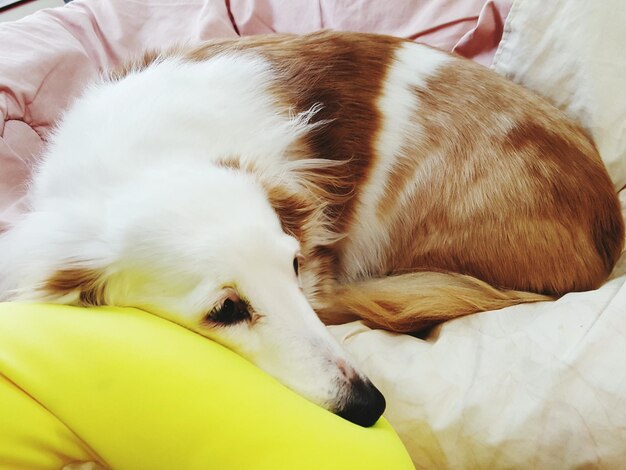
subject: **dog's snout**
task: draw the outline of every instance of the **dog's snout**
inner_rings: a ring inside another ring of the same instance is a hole
[[[357,376],[350,381],[350,392],[346,401],[336,414],[358,425],[366,427],[372,426],[379,418],[385,410],[386,404],[385,398],[382,394],[369,380],[365,380]]]

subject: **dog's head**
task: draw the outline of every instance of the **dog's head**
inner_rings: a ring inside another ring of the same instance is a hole
[[[274,186],[269,189],[251,173],[226,166],[213,165],[192,169],[181,165],[146,172],[111,201],[106,215],[94,210],[91,222],[85,222],[86,207],[81,208],[81,214],[64,214],[63,230],[48,219],[45,231],[57,233],[46,248],[61,253],[65,263],[58,264],[43,281],[46,300],[79,305],[110,305],[138,307],[173,321],[231,348],[306,398],[358,424],[370,426],[379,418],[385,407],[384,397],[354,365],[315,314],[301,287],[301,278],[306,275],[308,259],[302,257],[299,240],[285,232],[285,224],[277,213],[278,205],[299,202],[286,200],[291,193],[283,193]]]

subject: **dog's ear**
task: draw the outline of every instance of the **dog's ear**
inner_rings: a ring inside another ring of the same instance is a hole
[[[217,164],[224,168],[249,174],[254,177],[266,193],[268,200],[280,219],[283,230],[301,241],[305,236],[307,228],[315,221],[319,220],[323,215],[323,208],[320,207],[322,200],[306,186],[302,184],[304,180],[301,175],[286,165],[274,167],[265,167],[255,162],[245,162],[237,157],[220,159]]]
[[[99,270],[81,267],[67,267],[55,271],[45,282],[42,287],[43,295],[48,298],[75,297],[74,304],[81,306],[97,306],[106,304],[106,293],[107,283],[103,272]]]
[[[233,171],[247,173],[255,179],[267,195],[268,200],[278,216],[284,231],[310,246],[331,245],[343,236],[334,231],[332,213],[340,212],[340,207],[352,194],[352,188],[349,181],[343,174],[346,162],[321,159],[309,159],[289,160],[277,162],[272,160],[266,162],[248,161],[238,156],[219,160],[218,165]]]
[[[315,223],[320,221],[323,217],[322,210],[319,202],[316,203],[315,199],[304,193],[294,191],[284,186],[267,183],[263,185],[270,203],[279,217],[284,232],[289,234],[302,241]]]

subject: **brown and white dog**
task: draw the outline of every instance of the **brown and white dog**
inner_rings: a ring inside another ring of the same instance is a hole
[[[390,37],[364,34],[323,32],[300,37],[280,35],[211,42],[198,47],[151,54],[91,86],[62,118],[32,181],[32,210],[0,239],[0,298],[7,300],[39,300],[87,306],[105,304],[143,308],[227,345],[311,400],[360,424],[371,425],[385,409],[383,396],[354,367],[320,322],[335,323],[361,319],[371,326],[408,333],[457,316],[528,302],[550,300],[571,291],[594,289],[606,279],[622,249],[624,229],[615,192],[593,143],[583,130],[547,102],[482,67],[424,46]]]

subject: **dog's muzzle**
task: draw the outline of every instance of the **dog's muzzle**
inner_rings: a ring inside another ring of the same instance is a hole
[[[350,380],[349,394],[346,401],[335,413],[343,418],[361,426],[368,427],[373,425],[384,412],[386,405],[385,399],[381,392],[368,380],[365,380],[357,376]]]

